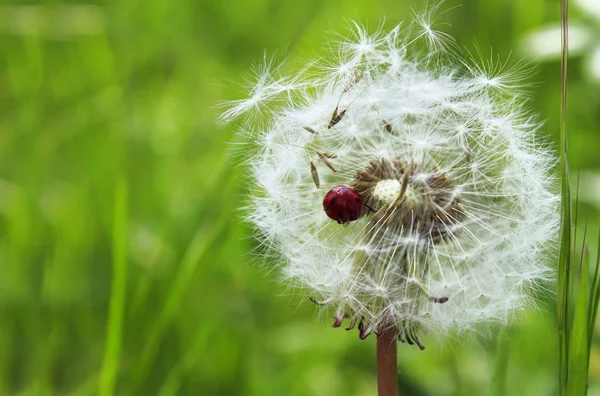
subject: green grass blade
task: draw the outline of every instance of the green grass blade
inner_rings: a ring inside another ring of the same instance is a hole
[[[164,382],[157,392],[157,396],[175,396],[181,393],[180,387],[184,377],[188,375],[193,375],[192,371],[194,366],[199,360],[203,358],[203,352],[211,339],[211,334],[217,331],[222,321],[216,320],[204,327],[199,328],[189,348],[174,367],[169,372]]]
[[[507,395],[507,380],[508,368],[509,350],[510,342],[504,330],[498,336],[497,342],[496,357],[494,372],[492,379],[490,396],[503,396]]]
[[[192,281],[197,266],[206,252],[215,242],[229,220],[229,216],[222,216],[214,223],[206,224],[196,232],[184,256],[178,273],[172,284],[165,304],[157,315],[157,319],[150,332],[140,357],[136,362],[137,369],[134,371],[129,394],[134,394],[139,385],[144,381],[169,327],[174,319],[179,313],[183,299]]]
[[[86,379],[73,389],[71,391],[64,393],[64,396],[84,396],[95,395],[94,391],[97,390],[99,378],[97,373],[93,374],[93,375]]]
[[[583,238],[583,244],[580,262],[579,273],[576,291],[576,297],[574,305],[574,315],[571,342],[569,346],[569,367],[570,371],[568,376],[567,391],[567,395],[572,396],[585,395],[587,392],[587,386],[589,355],[588,330],[588,289],[589,267],[589,255],[587,246],[585,242],[586,237],[587,225]]]
[[[127,260],[127,233],[128,225],[127,202],[127,184],[124,180],[120,180],[117,185],[115,196],[115,202],[113,224],[113,268],[109,315],[107,323],[104,359],[99,381],[98,395],[103,396],[113,395],[119,367],[122,335],[123,319],[126,302]]]
[[[568,61],[568,0],[560,0],[561,14],[561,45],[562,49],[561,62],[561,114],[560,137],[560,158],[561,188],[561,216],[560,239],[560,251],[558,267],[557,316],[557,322],[559,338],[559,395],[566,395],[569,370],[570,322],[570,289],[571,230],[572,225],[571,212],[571,197],[568,160],[568,150],[566,132],[566,125]]]
[[[592,340],[597,316],[599,303],[600,299],[600,230],[599,232],[599,238],[597,246],[595,268],[594,273],[591,284],[590,297],[590,306],[588,316],[588,348],[591,349]]]

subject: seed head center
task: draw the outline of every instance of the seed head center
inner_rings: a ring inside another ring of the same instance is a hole
[[[383,204],[391,204],[395,202],[400,196],[402,187],[399,181],[395,179],[385,179],[387,180],[382,180],[377,183],[373,190],[373,198],[382,203]]]
[[[446,173],[424,163],[405,161],[399,159],[394,161],[380,160],[371,161],[367,167],[357,172],[351,186],[363,199],[365,203],[372,211],[372,222],[406,232],[419,234],[432,243],[437,243],[443,239],[450,238],[459,230],[464,216],[464,209],[460,202],[460,195],[454,182]]]

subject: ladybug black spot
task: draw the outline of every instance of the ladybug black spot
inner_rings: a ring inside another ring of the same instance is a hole
[[[336,198],[335,197],[333,198],[329,201],[329,205],[334,205],[336,201]]]

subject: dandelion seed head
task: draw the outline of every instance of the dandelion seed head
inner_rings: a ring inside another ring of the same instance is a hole
[[[350,35],[332,48],[332,57],[321,59],[292,77],[280,76],[276,66],[258,68],[257,82],[247,99],[233,102],[220,119],[226,123],[238,118],[253,147],[248,162],[254,186],[247,218],[261,232],[261,244],[279,255],[283,280],[307,290],[311,299],[334,316],[335,328],[345,320],[364,337],[385,327],[396,327],[399,340],[420,345],[419,334],[427,331],[441,336],[480,332],[480,324],[507,323],[515,314],[535,304],[531,294],[553,276],[546,257],[552,252],[559,218],[552,171],[556,155],[538,137],[540,122],[528,109],[522,94],[522,72],[501,62],[458,59],[451,50],[451,37],[437,30],[434,8],[415,14],[414,21],[385,32],[381,26],[372,33],[356,22]],[[330,209],[353,216],[333,218]]]

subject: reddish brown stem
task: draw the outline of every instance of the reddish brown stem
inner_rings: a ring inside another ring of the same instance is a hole
[[[390,327],[379,331],[377,337],[377,367],[378,389],[378,396],[398,396],[397,361],[397,335],[395,327]]]

